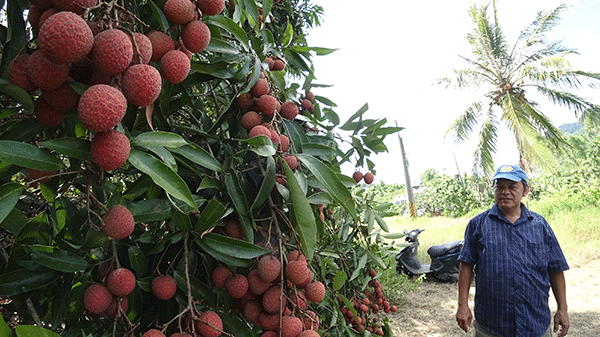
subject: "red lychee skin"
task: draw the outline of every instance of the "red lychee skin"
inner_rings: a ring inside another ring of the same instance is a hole
[[[293,293],[290,295],[290,302],[302,310],[306,310],[308,305],[308,301],[305,295],[302,291],[298,291]]]
[[[186,54],[181,51],[177,50],[171,50],[164,55],[161,59],[160,64],[160,73],[166,81],[170,83],[175,84],[182,82],[188,75],[191,68],[190,61]]]
[[[96,66],[100,68],[104,72],[109,75],[114,75],[122,73],[130,64],[133,59],[133,47],[130,39],[128,35],[118,29],[108,29],[97,34],[94,38],[94,44],[89,56]]]
[[[176,292],[177,288],[176,283],[173,277],[169,275],[164,275],[156,277],[152,280],[151,284],[151,288],[154,295],[158,298],[162,300],[168,300],[172,298]]]
[[[64,112],[76,106],[79,100],[79,94],[73,90],[71,86],[66,82],[55,90],[45,91],[42,94],[42,96],[46,102],[56,110]]]
[[[282,322],[281,337],[297,337],[302,331],[303,327],[303,323],[298,317],[292,316],[282,316]]]
[[[302,102],[301,105],[303,110],[309,110],[312,105],[311,101],[305,98]]]
[[[218,314],[212,311],[207,311],[200,315],[199,320],[195,321],[195,325],[196,331],[200,333],[203,337],[219,337],[223,328],[223,324],[221,319]]]
[[[223,266],[218,266],[213,270],[212,277],[212,281],[215,286],[220,289],[221,289],[225,288],[227,280],[232,277],[232,274],[230,270]]]
[[[187,49],[193,53],[198,53],[204,50],[208,45],[210,41],[211,37],[210,29],[201,21],[196,20],[190,22],[186,24],[182,32],[181,36],[184,44]]]
[[[325,289],[324,285],[320,281],[316,281],[309,284],[305,287],[305,293],[308,300],[314,303],[317,303],[322,301],[325,295]]]
[[[282,134],[280,134],[280,142],[278,147],[278,151],[283,152],[284,152],[288,151],[289,147],[290,144],[289,139],[286,135]]]
[[[310,274],[310,270],[305,262],[298,260],[289,261],[285,269],[285,273],[286,279],[295,285],[301,284]]]
[[[287,187],[287,179],[285,175],[281,173],[277,173],[276,176],[275,181],[280,184]],[[274,190],[278,189],[277,188],[274,184]]]
[[[264,95],[260,97],[256,103],[258,112],[259,112],[263,115],[269,118],[273,117],[274,113],[278,107],[279,103],[275,97],[268,95]]]
[[[113,295],[111,293],[108,288],[103,285],[95,283],[89,286],[86,290],[84,294],[84,308],[91,313],[95,314],[99,314],[105,311],[110,305],[113,299]]]
[[[296,157],[292,155],[285,155],[284,153],[283,158],[289,167],[292,171],[296,169],[298,165],[298,161]]]
[[[231,297],[236,299],[240,299],[245,295],[248,290],[248,282],[247,277],[241,274],[237,274],[226,281],[226,288]]]
[[[55,14],[51,16],[41,25],[38,40],[40,48],[49,59],[57,63],[72,63],[81,60],[91,51],[94,44],[94,37],[92,31],[85,21],[78,15],[72,12],[64,11]]]
[[[118,306],[120,300],[120,305],[123,311],[126,312],[128,308],[128,299],[129,298],[125,297],[120,298],[120,297],[113,296],[113,299],[111,303],[108,308],[104,311],[105,314],[113,319],[117,317],[119,311],[119,307]]]
[[[106,213],[102,217],[103,225],[102,229],[106,235],[114,239],[122,239],[128,237],[133,231],[135,227],[135,221],[132,214],[125,206],[119,205],[115,205],[110,207]]]
[[[262,78],[259,78],[258,80],[250,90],[250,92],[253,96],[258,98],[269,93],[269,85],[266,79]]]
[[[152,44],[149,38],[145,35],[141,33],[134,32],[130,38],[132,42],[133,52],[133,56],[132,63],[135,64],[141,63],[143,64],[147,64],[150,62],[152,55]]]
[[[149,33],[148,32],[147,36],[151,42],[152,46],[152,54],[151,61],[156,62],[160,61],[163,55],[169,51],[174,50],[175,46],[174,40],[168,35],[162,32],[158,31],[153,31]]]
[[[35,102],[34,110],[35,116],[38,122],[42,125],[48,127],[53,127],[58,125],[64,120],[64,116],[60,110],[55,109],[46,102],[43,97],[39,97]]]
[[[39,20],[39,27],[41,27],[46,20],[50,17],[58,12],[57,10],[53,8],[49,8],[43,12]]]
[[[179,50],[183,52],[187,56],[190,61],[190,63],[193,57],[193,53],[187,49],[183,42],[180,40],[179,39],[176,43],[175,48],[177,50]]]
[[[266,331],[260,336],[263,337],[278,337],[277,333],[274,331]]]
[[[287,258],[288,262],[291,261],[303,261],[304,263],[308,263],[307,262],[306,256],[300,251],[298,250],[294,250],[289,253],[288,252]]]
[[[256,295],[260,295],[264,293],[270,286],[270,282],[265,282],[267,281],[262,280],[258,274],[258,270],[254,269],[249,272],[247,276],[248,282],[248,287],[251,292]]]
[[[70,65],[71,64],[60,64],[53,62],[46,57],[40,49],[31,54],[28,60],[26,68],[28,77],[36,86],[43,90],[55,90],[67,81]]]
[[[261,123],[261,119],[259,114],[257,112],[253,111],[248,111],[242,116],[241,121],[242,126],[247,130],[250,130]]]
[[[262,300],[263,310],[268,313],[280,313],[281,309],[285,307],[287,302],[287,298],[285,296],[281,296],[281,285],[273,285],[263,293]]]
[[[357,182],[355,183],[359,183],[363,178],[363,174],[359,171],[355,171],[357,172],[354,172],[352,178]]]
[[[285,118],[289,120],[291,120],[295,119],[299,112],[298,106],[294,102],[290,101],[287,101],[281,105],[280,115]]]
[[[175,333],[170,336],[171,337],[191,337],[193,336],[187,333]]]
[[[264,136],[270,137],[270,130],[265,127],[261,125],[257,125],[251,129],[249,133],[248,138],[252,138],[261,135],[266,135]]]
[[[246,238],[242,227],[240,222],[236,219],[232,219],[227,221],[225,226],[224,229],[227,235],[233,238],[235,238],[241,240],[246,240]]]
[[[127,105],[127,101],[122,92],[115,88],[104,84],[98,84],[90,87],[84,92],[79,101],[78,106],[79,117],[83,125],[88,129],[96,132],[107,131],[115,127],[121,120],[126,113]]]
[[[364,173],[363,179],[366,184],[370,184],[374,181],[374,177],[373,173],[369,172],[365,174]]]
[[[22,54],[14,57],[9,64],[7,72],[8,74],[8,79],[12,84],[16,85],[29,92],[35,91],[39,87],[29,78],[27,70],[28,62],[30,55],[26,54]]]
[[[312,330],[317,331],[319,327],[319,318],[316,313],[310,310],[308,310],[304,312],[303,322],[304,328],[304,330]]]
[[[121,81],[122,90],[124,95],[128,101],[139,107],[145,107],[153,104],[160,94],[161,88],[161,75],[157,69],[147,64],[136,64],[127,68],[123,74]]]
[[[236,99],[236,102],[240,108],[240,109],[245,110],[251,107],[254,102],[254,96],[248,92],[240,94]]]
[[[98,0],[51,0],[52,4],[57,8],[62,11],[67,11],[74,12],[78,14],[83,14],[86,8],[90,8],[94,6],[98,3]]]
[[[259,322],[259,317],[262,312],[263,312],[261,304],[258,301],[254,300],[250,300],[244,304],[242,312],[243,316],[250,322],[256,326]]]
[[[297,336],[300,337],[320,337],[320,336],[317,331],[313,330],[304,330]]]
[[[112,271],[108,276],[106,282],[108,288],[112,294],[119,297],[123,297],[129,295],[134,289],[136,284],[136,280],[134,274],[129,270],[125,268],[119,268]]]
[[[275,257],[271,255],[265,255],[258,261],[257,265],[258,275],[263,281],[270,282],[274,281],[280,274],[281,262]]]
[[[166,337],[160,330],[154,329],[150,329],[144,333],[142,337]]]
[[[274,59],[273,71],[280,71],[284,69],[285,67],[285,63],[280,59],[276,59],[275,61]]]
[[[264,329],[262,330],[271,331],[275,331],[279,329],[280,321],[280,314],[278,313],[270,313],[264,312],[260,314],[259,319],[260,326]]]
[[[312,102],[314,101],[314,97],[315,98],[313,93],[309,91],[308,91],[305,96],[305,98]]]
[[[108,130],[110,131],[96,133],[92,140],[90,148],[91,156],[94,162],[104,171],[111,171],[121,166],[127,161],[130,151],[130,144],[128,138],[122,133],[116,130]]]
[[[29,177],[30,181],[35,180],[36,180],[41,183],[43,183],[47,182],[52,178],[48,177],[57,173],[57,171],[46,171],[36,170],[31,168],[27,168],[27,170]]]
[[[265,60],[265,62],[267,62],[269,70],[272,70],[274,65],[274,62],[272,58],[268,57],[266,57]]]
[[[280,138],[278,133],[274,130],[270,130],[270,134],[269,137],[273,144],[277,144],[280,143]]]
[[[167,19],[175,24],[184,25],[191,21],[194,17],[195,5],[189,0],[167,0],[163,8],[164,13]]]
[[[35,32],[38,32],[40,26],[39,21],[45,9],[38,6],[34,4],[33,4],[29,7],[28,11],[27,20],[30,24],[32,28]]]
[[[220,14],[223,10],[225,5],[225,1],[223,0],[197,0],[196,3],[196,7],[201,10],[202,13],[207,15],[212,16]]]

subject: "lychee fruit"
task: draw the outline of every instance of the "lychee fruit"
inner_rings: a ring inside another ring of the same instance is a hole
[[[50,175],[51,176],[57,173],[57,171],[45,171],[37,170],[30,168],[26,168],[29,177],[29,181],[31,181],[35,180],[38,182],[43,183],[47,182],[51,179]]]
[[[270,133],[269,137],[273,144],[278,144],[280,142],[280,138],[278,133],[274,130],[270,130]]]
[[[302,261],[305,263],[307,263],[307,261],[306,257],[301,251],[296,249],[287,254],[287,260],[290,261],[294,261],[299,260],[297,261]]]
[[[227,235],[233,238],[235,238],[241,240],[245,240],[246,238],[242,227],[240,222],[236,219],[232,219],[227,221],[225,227],[224,225],[224,229]]]
[[[259,323],[259,317],[260,315],[263,311],[261,303],[255,300],[250,300],[244,304],[242,312],[243,316],[250,322],[255,325]]]
[[[305,295],[302,291],[295,291],[297,292],[293,292],[290,296],[290,302],[296,307],[297,307],[302,310],[306,310],[308,305],[308,301]]]
[[[250,92],[253,96],[258,98],[269,93],[269,85],[266,79],[260,77],[250,90]]]
[[[293,316],[283,316],[282,319],[281,337],[297,337],[303,329],[303,324],[301,320],[297,317]]]
[[[103,224],[102,230],[110,237],[114,239],[122,239],[128,237],[133,231],[135,227],[135,222],[133,216],[129,210],[125,206],[119,205],[115,205],[110,207],[106,213],[102,217]]]
[[[280,59],[276,59],[275,61],[274,59],[274,64],[272,70],[275,71],[280,71],[284,69],[285,67],[285,65],[284,61]]]
[[[12,84],[16,85],[29,92],[35,91],[39,87],[29,78],[27,69],[28,67],[28,61],[31,55],[25,54],[21,54],[14,57],[9,64],[7,72],[8,74],[8,79]]]
[[[282,134],[280,134],[280,142],[278,147],[278,151],[283,152],[284,152],[288,151],[290,143],[289,139],[286,135]]]
[[[265,60],[265,62],[267,62],[269,70],[272,70],[274,65],[274,60],[272,58],[268,57],[266,57]]]
[[[236,299],[240,299],[245,295],[248,290],[248,281],[245,275],[240,274],[236,274],[236,275],[228,279],[226,283],[226,288],[231,297]]]
[[[317,331],[313,330],[305,330],[301,332],[297,337],[320,337],[320,336]]]
[[[247,276],[248,282],[248,287],[251,292],[256,295],[260,295],[264,293],[270,286],[270,282],[269,282],[262,280],[258,274],[258,269],[254,269],[249,272]]]
[[[154,295],[158,298],[162,300],[168,300],[172,298],[176,292],[177,288],[176,283],[173,277],[169,275],[163,275],[154,278],[151,283],[151,288]]]
[[[280,314],[278,313],[270,313],[264,312],[260,314],[259,319],[259,323],[263,330],[270,331],[276,331],[279,329],[280,321]]]
[[[210,41],[211,37],[210,28],[202,22],[197,20],[193,20],[184,26],[181,37],[186,48],[193,53],[198,53],[204,50],[208,45]]]
[[[103,285],[95,283],[89,286],[85,291],[83,300],[85,309],[94,314],[99,314],[105,311],[110,305],[113,299],[113,295],[108,288]]]
[[[147,36],[151,42],[152,46],[152,54],[151,61],[156,62],[160,61],[163,55],[169,51],[174,50],[175,46],[174,40],[168,35],[162,32],[158,31],[153,31],[149,33],[148,32]]]
[[[357,172],[354,172],[352,178],[357,182],[355,183],[359,183],[363,178],[363,174],[359,171],[355,171]]]
[[[278,337],[277,333],[274,331],[266,331],[260,336],[263,337]]]
[[[280,108],[280,105],[276,98],[270,95],[263,95],[257,100],[256,104],[258,112],[259,112],[263,115],[269,118],[273,118],[274,112]]]
[[[191,21],[194,17],[195,5],[189,0],[167,0],[163,8],[164,13],[167,19],[175,24],[184,25]]]
[[[113,300],[109,306],[104,312],[106,315],[112,318],[116,318],[119,312],[119,303],[121,308],[125,313],[127,311],[128,307],[128,298],[126,297],[119,297],[113,296]]]
[[[316,313],[310,310],[308,310],[304,312],[303,322],[304,328],[304,330],[312,330],[317,331],[319,327],[319,318]]]
[[[268,137],[270,137],[271,132],[270,131],[270,130],[265,127],[261,125],[257,125],[251,129],[249,133],[248,138],[252,138],[260,135],[264,135]]]
[[[228,279],[232,277],[232,273],[230,270],[223,266],[218,266],[213,270],[212,275],[212,281],[215,286],[220,289],[222,289],[226,287],[226,283]]]
[[[254,97],[251,93],[247,92],[241,94],[236,97],[236,102],[240,108],[240,109],[245,110],[251,107],[254,102],[255,98]]]
[[[281,173],[277,173],[276,176],[275,181],[280,184],[287,187],[287,179],[285,175]],[[274,186],[274,189],[276,189],[276,186]]]
[[[225,5],[225,1],[223,0],[197,0],[196,3],[196,7],[201,10],[202,13],[207,15],[212,16],[220,14],[223,10]]]
[[[373,173],[369,172],[368,171],[365,175],[364,173],[363,179],[366,184],[370,184],[374,181],[374,177]]]
[[[218,314],[212,311],[207,311],[200,315],[199,319],[195,323],[195,328],[202,336],[207,337],[219,337],[223,329],[223,325],[222,320]]]
[[[154,329],[150,329],[144,333],[142,337],[166,337],[160,330]]]
[[[305,96],[305,98],[312,102],[313,102],[315,97],[314,98],[314,94],[310,91],[308,91]]]
[[[280,284],[269,287],[263,294],[262,299],[262,303],[264,311],[270,313],[278,313],[285,307],[287,302],[287,298],[281,294],[282,289]]]
[[[286,279],[295,285],[301,284],[311,273],[308,267],[306,262],[298,260],[294,260],[288,262],[285,269],[285,273]]]
[[[127,100],[137,106],[142,107],[148,106],[153,104],[160,94],[161,88],[161,75],[157,69],[147,64],[136,64],[127,68],[123,74],[121,81],[122,91]]]
[[[118,29],[108,29],[97,34],[94,38],[94,44],[89,56],[93,63],[107,74],[114,75],[122,73],[130,64],[133,59],[133,48],[131,40],[127,34]]]
[[[29,7],[27,16],[27,20],[30,24],[32,28],[35,32],[38,32],[40,26],[39,21],[45,9],[32,3],[33,4]]]
[[[133,32],[130,38],[132,43],[133,51],[133,58],[132,60],[133,64],[139,64],[137,63],[147,64],[150,62],[152,55],[152,44],[149,38],[145,35],[141,33]]]
[[[188,75],[191,67],[190,61],[186,54],[181,51],[177,50],[172,50],[164,54],[160,61],[160,73],[166,81],[170,83],[175,84],[182,82]]]
[[[122,133],[116,130],[108,130],[110,131],[96,133],[91,143],[90,150],[93,161],[104,171],[111,171],[123,165],[128,159],[130,151],[130,144],[128,138]]]
[[[310,301],[314,303],[317,303],[322,301],[325,295],[325,288],[322,282],[318,281],[314,281],[316,282],[309,283],[305,288],[305,292],[306,298]]]
[[[42,96],[47,103],[55,109],[63,112],[68,110],[76,106],[79,100],[80,95],[66,82],[55,90],[43,91]]]
[[[38,37],[39,46],[43,53],[52,61],[58,63],[71,63],[76,62],[82,59],[91,51],[94,44],[94,36],[88,24],[78,15],[72,12],[64,11],[55,14],[51,16],[41,25]]]
[[[241,121],[242,126],[247,130],[250,130],[261,123],[261,119],[259,114],[257,112],[253,111],[248,111],[242,116]]]
[[[34,109],[35,116],[38,122],[42,125],[48,127],[53,127],[59,125],[63,121],[64,117],[63,113],[59,110],[55,109],[46,102],[43,97],[39,97],[35,102]]]
[[[258,274],[261,279],[267,282],[271,282],[275,280],[280,274],[281,263],[278,258],[272,255],[265,255],[258,261],[257,266]]]
[[[90,87],[84,92],[79,101],[78,106],[79,117],[83,125],[88,129],[96,132],[107,131],[115,127],[121,120],[125,114],[127,109],[127,101],[122,92],[115,88],[104,84],[98,84]]]
[[[58,9],[62,11],[68,11],[73,12],[79,14],[83,14],[87,8],[90,8],[94,6],[98,3],[98,0],[51,0],[51,3]]]
[[[292,171],[296,169],[298,165],[298,158],[292,155],[288,155],[284,154],[283,157],[284,160]]]
[[[67,80],[69,72],[70,64],[64,63],[61,64],[53,62],[47,58],[41,50],[34,51],[28,59],[27,66],[27,74],[30,80],[38,87],[43,90],[54,90],[61,86]]]
[[[308,99],[305,98],[302,102],[301,105],[303,110],[308,110],[312,106],[312,102]]]
[[[134,275],[129,269],[123,268],[119,268],[112,271],[108,276],[106,280],[106,284],[111,293],[116,296],[123,297],[129,295],[134,289],[136,284],[136,280]]]
[[[291,120],[295,119],[299,112],[298,106],[294,102],[290,101],[287,101],[281,105],[280,114],[283,117],[289,120]]]

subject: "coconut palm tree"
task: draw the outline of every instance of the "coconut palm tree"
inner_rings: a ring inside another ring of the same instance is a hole
[[[499,25],[495,1],[493,1],[493,21],[488,18],[488,5],[480,7],[472,5],[469,12],[474,28],[466,36],[471,46],[472,57],[462,57],[471,66],[466,69],[454,70],[453,76],[441,79],[438,83],[445,83],[446,87],[453,85],[458,88],[483,90],[484,100],[473,103],[449,128],[446,135],[451,137],[457,142],[467,140],[475,127],[479,127],[479,139],[474,156],[473,172],[493,173],[494,166],[492,156],[496,151],[499,128],[505,125],[514,135],[520,156],[520,165],[527,170],[533,165],[539,167],[546,167],[553,162],[551,149],[560,149],[567,145],[562,134],[542,111],[540,105],[531,99],[530,94],[536,92],[556,105],[565,107],[581,119],[600,120],[600,107],[572,92],[584,86],[597,87],[600,83],[600,74],[573,70],[566,56],[577,54],[575,50],[562,46],[560,42],[548,42],[546,36],[559,22],[561,13],[568,9],[565,4],[547,12],[538,12],[536,19],[524,29],[512,47],[507,44],[501,26]]]

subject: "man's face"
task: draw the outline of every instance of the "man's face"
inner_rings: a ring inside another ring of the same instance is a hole
[[[525,188],[521,181],[516,182],[511,180],[505,179],[497,179],[494,184],[494,192],[495,200],[501,210],[508,210],[519,206],[523,197],[527,194],[529,190],[529,185]]]

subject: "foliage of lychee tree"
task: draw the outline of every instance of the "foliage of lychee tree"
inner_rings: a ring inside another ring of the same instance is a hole
[[[262,1],[248,0],[200,0],[136,1],[7,1],[1,66],[0,159],[0,281],[0,335],[11,335],[10,325],[18,336],[60,335],[67,336],[157,336],[184,333],[201,336],[261,336],[272,330],[287,336],[318,335],[339,336],[392,334],[382,313],[395,309],[384,298],[374,270],[386,268],[385,258],[394,248],[384,240],[386,207],[373,202],[367,188],[341,172],[340,165],[347,162],[376,171],[369,155],[386,151],[384,137],[400,129],[386,126],[386,120],[367,119],[367,104],[342,124],[330,99],[312,94],[324,85],[316,84],[311,58],[334,51],[307,45],[306,30],[321,21],[322,9],[305,0]],[[260,261],[266,257],[279,263],[262,266]],[[268,271],[277,272],[266,282]]]

